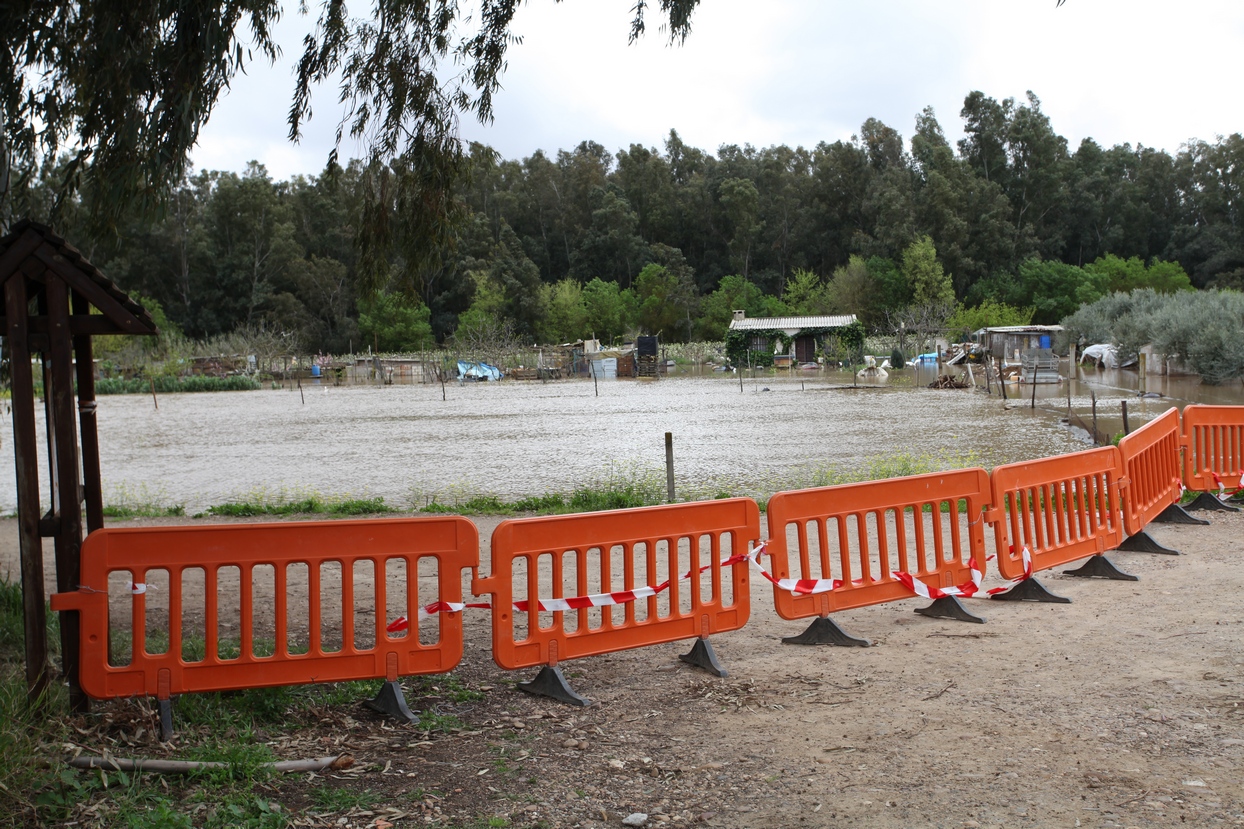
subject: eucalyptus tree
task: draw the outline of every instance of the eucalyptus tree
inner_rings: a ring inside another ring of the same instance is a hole
[[[28,181],[45,161],[67,150],[71,158],[58,185],[59,204],[80,188],[95,193],[90,202],[96,220],[113,225],[128,209],[150,210],[162,205],[187,168],[187,156],[221,95],[252,60],[276,60],[272,26],[290,7],[278,0],[134,0],[12,0],[0,6],[0,224],[7,224]],[[328,81],[336,85],[341,112],[336,137],[358,139],[364,147],[359,261],[372,288],[388,270],[388,249],[401,249],[405,281],[414,283],[421,268],[435,263],[452,236],[453,219],[461,213],[453,188],[467,166],[456,124],[464,114],[489,123],[513,34],[510,26],[521,0],[481,0],[473,19],[452,0],[377,0],[355,17],[343,0],[322,0],[297,62],[288,119],[290,140],[298,140],[312,112],[313,88]],[[697,0],[660,0],[671,43],[686,39]],[[634,5],[630,39],[644,33],[648,3]]]

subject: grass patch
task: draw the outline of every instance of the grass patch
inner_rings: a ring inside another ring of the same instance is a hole
[[[205,513],[210,515],[228,517],[287,516],[302,514],[322,514],[338,516],[353,516],[392,513],[394,509],[385,504],[383,497],[378,496],[373,498],[328,500],[313,496],[298,500],[274,503],[261,501],[242,501],[210,506]]]
[[[326,785],[322,785],[310,790],[310,800],[317,811],[343,812],[353,809],[367,809],[374,805],[378,802],[378,797],[369,790],[358,792]]]
[[[163,489],[151,489],[144,483],[132,485],[123,482],[110,487],[103,510],[104,516],[115,518],[166,517],[185,516],[184,504],[173,504]]]

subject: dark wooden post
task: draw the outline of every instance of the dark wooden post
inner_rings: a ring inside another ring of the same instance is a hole
[[[80,581],[80,551],[82,536],[81,489],[77,451],[75,403],[72,358],[73,338],[70,331],[68,287],[62,279],[48,278],[46,282],[51,363],[51,385],[45,389],[45,396],[50,399],[54,422],[49,424],[49,433],[55,432],[55,454],[49,457],[49,468],[55,467],[58,487],[52,507],[56,515],[54,534],[58,592],[69,592],[76,590]],[[70,693],[71,710],[89,711],[89,698],[82,692],[78,677],[79,647],[79,613],[70,610],[61,615],[62,662]]]
[[[24,277],[19,272],[5,283],[6,345],[9,350],[12,390],[13,440],[14,444],[25,636],[27,690],[30,701],[35,702],[42,698],[49,683],[44,595],[42,540],[39,530],[40,508],[36,428],[31,355],[28,345],[28,299]]]
[[[104,526],[102,495],[102,474],[99,456],[99,445],[97,421],[97,406],[94,377],[92,341],[90,335],[76,335],[73,342],[75,356],[82,457],[84,494],[88,534]],[[72,296],[73,310],[74,315],[89,315],[89,303],[75,291]]]

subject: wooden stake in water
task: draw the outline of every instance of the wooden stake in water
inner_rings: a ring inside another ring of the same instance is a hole
[[[1128,412],[1128,405],[1126,400],[1121,401],[1122,420],[1123,430],[1125,435],[1130,434],[1130,428]]]
[[[300,378],[298,378],[297,383],[300,394],[302,404],[305,405],[305,393],[302,387]]]
[[[667,503],[675,503],[674,459],[673,454],[673,443],[672,432],[665,432],[665,439],[666,466],[667,478]]]
[[[595,392],[595,396],[599,396],[598,380],[594,369],[594,361],[589,360],[589,368],[593,378]]]
[[[1096,396],[1094,391],[1090,390],[1092,409],[1093,446],[1098,446],[1098,441],[1097,406]]]
[[[1037,371],[1035,359],[1034,360],[1033,375],[1031,379],[1032,384],[1031,409],[1035,409],[1035,398],[1037,382]]]
[[[156,410],[158,410],[158,400],[156,396],[156,391],[154,383],[154,377],[149,378],[150,382],[150,386],[154,405]]]

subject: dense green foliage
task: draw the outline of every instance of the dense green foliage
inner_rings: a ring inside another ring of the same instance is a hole
[[[337,352],[370,346],[407,351],[452,342],[486,351],[489,342],[564,342],[592,336],[609,342],[636,333],[660,333],[664,342],[722,338],[734,309],[757,315],[855,313],[870,331],[938,330],[957,309],[1032,309],[1031,322],[1052,323],[1112,291],[1149,287],[1159,291],[1244,285],[1244,238],[1240,225],[1244,136],[1189,143],[1177,155],[1127,144],[1106,149],[1087,139],[1073,152],[1055,131],[1037,99],[997,101],[974,91],[963,102],[964,139],[952,148],[930,109],[919,114],[911,140],[872,118],[855,138],[806,148],[723,146],[714,155],[687,145],[672,130],[662,149],[633,146],[614,153],[589,140],[570,150],[506,160],[478,144],[468,149],[454,192],[461,215],[451,242],[414,258],[394,244],[377,266],[380,248],[359,247],[357,229],[375,181],[363,162],[278,182],[253,163],[244,173],[200,172],[177,185],[165,219],[123,218],[117,235],[96,236],[72,209],[62,226],[120,286],[159,302],[171,322],[192,337],[215,336],[246,325],[279,335],[290,349]],[[54,178],[35,187],[35,206],[51,204]]]
[[[103,378],[96,382],[97,395],[150,393],[153,389],[158,393],[227,391],[242,391],[257,390],[261,388],[259,381],[252,377],[239,375],[226,377],[202,376],[177,377],[165,375],[161,375],[150,378]]]
[[[1114,343],[1122,356],[1134,355],[1144,346],[1152,344],[1155,354],[1178,359],[1210,385],[1244,377],[1244,343],[1240,335],[1244,328],[1244,293],[1232,290],[1161,294],[1150,287],[1125,293],[1111,294],[1081,308],[1063,320],[1065,338],[1082,346],[1097,343]]]

